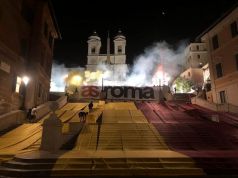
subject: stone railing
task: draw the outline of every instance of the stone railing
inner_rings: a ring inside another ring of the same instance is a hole
[[[7,113],[0,115],[0,131],[1,131],[19,124],[22,124],[23,122],[26,118],[26,113],[20,110],[14,110],[16,111],[11,111]],[[50,112],[50,108],[49,107],[51,102],[47,102],[43,104],[38,106],[37,108],[37,112],[36,119],[40,119],[41,118]],[[62,96],[56,101],[58,104],[59,108],[63,107],[67,102],[67,98],[66,96]]]
[[[36,110],[37,114],[36,119],[42,118],[44,116],[50,112],[50,108],[49,108],[51,101],[48,102],[38,106]],[[56,102],[58,103],[59,108],[63,107],[67,102],[67,97],[65,96],[60,97]]]
[[[218,104],[217,106],[217,110],[220,111],[233,113],[237,113],[238,115],[238,106],[233,105],[228,103],[223,103],[225,104]]]
[[[0,131],[10,128],[23,123],[25,117],[25,113],[23,111],[19,110],[14,110],[16,111],[12,111],[2,115],[0,115]]]
[[[50,118],[45,119],[43,123],[43,127],[41,143],[40,149],[46,151],[54,152],[58,151],[61,147],[62,146],[72,139],[73,137],[78,135],[80,131],[83,127],[84,123],[83,123],[78,120],[79,121],[72,123],[74,124],[69,124],[69,129],[67,132],[63,132],[63,124],[61,120],[59,119],[55,113],[55,112],[59,107],[58,102],[51,102],[49,106],[51,113],[49,117]]]
[[[4,101],[0,101],[0,115],[6,114],[6,113],[10,112],[12,108],[10,104]]]
[[[238,106],[233,105],[228,103],[220,104],[211,103],[203,99],[197,97],[193,97],[191,100],[192,104],[196,104],[198,105],[214,111],[226,112],[237,113],[238,113]]]
[[[63,107],[67,102],[67,97],[66,96],[62,96],[56,101],[58,104],[59,108]]]

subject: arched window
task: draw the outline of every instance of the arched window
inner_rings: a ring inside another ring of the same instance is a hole
[[[91,53],[94,54],[96,53],[96,48],[94,46],[91,50]]]
[[[118,53],[121,54],[122,52],[122,46],[118,46]]]

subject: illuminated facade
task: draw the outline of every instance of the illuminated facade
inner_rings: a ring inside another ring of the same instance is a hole
[[[196,43],[190,43],[186,48],[184,54],[185,52],[185,63],[183,71],[179,76],[190,81],[193,83],[193,87],[194,87],[200,90],[202,88],[205,83],[203,79],[203,72],[202,65],[203,67],[206,63],[207,65],[207,50],[206,43],[194,42]]]
[[[51,70],[53,54],[54,40],[60,37],[53,11],[50,1],[46,0],[25,0],[17,1],[1,0],[0,3],[1,10],[0,11],[0,69],[0,100],[10,106],[11,110],[22,108],[28,108],[43,103],[48,100],[48,94],[49,94]],[[29,78],[27,85],[22,81],[27,81],[22,79],[25,75]]]
[[[90,71],[91,72],[96,72],[97,70],[104,71],[111,71],[110,77],[108,77],[108,80],[118,81],[122,81],[125,80],[127,70],[126,57],[125,46],[126,48],[126,39],[124,35],[123,35],[120,30],[117,35],[114,38],[114,54],[110,54],[110,39],[108,35],[107,42],[107,54],[100,54],[101,44],[101,39],[95,31],[89,38],[87,42],[88,42],[88,52],[86,70]]]
[[[185,63],[186,68],[200,68],[207,63],[207,48],[205,43],[190,43],[190,44],[185,50],[185,51],[186,65]]]
[[[199,37],[203,43],[206,43],[208,48],[208,59],[210,72],[211,82],[211,86],[212,100],[214,103],[221,104],[227,103],[233,105],[238,106],[238,97],[237,93],[238,87],[238,30],[238,7],[235,7],[218,20],[217,22],[210,27],[203,33]]]
[[[188,80],[192,81],[194,86],[199,87],[201,87],[203,84],[203,70],[199,68],[190,68],[192,67],[188,68],[187,70],[180,74],[180,78],[181,77]]]

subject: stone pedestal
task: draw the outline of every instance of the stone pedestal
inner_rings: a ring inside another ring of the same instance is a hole
[[[219,115],[218,114],[214,114],[213,116],[212,114],[211,120],[214,122],[219,122]]]
[[[63,125],[60,119],[56,117],[55,111],[58,107],[58,103],[54,102],[50,105],[50,108],[53,112],[48,119],[45,120],[43,124],[43,129],[41,145],[41,150],[50,151],[54,152],[55,151],[59,150],[62,144],[63,140],[62,131],[62,127]]]

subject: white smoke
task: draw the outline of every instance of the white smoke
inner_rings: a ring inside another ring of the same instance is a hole
[[[152,46],[146,49],[144,53],[136,58],[131,71],[132,71],[127,78],[126,85],[141,86],[149,86],[153,85],[152,79],[157,70],[160,65],[162,66],[164,75],[169,75],[170,79],[174,77],[179,74],[180,71],[179,66],[183,65],[185,60],[184,51],[185,51],[186,43],[184,42],[180,42],[177,49],[173,49],[169,44],[163,41],[163,42],[156,43]]]
[[[85,71],[82,77],[84,80],[83,85],[92,85],[92,80],[95,85],[100,85],[104,82],[104,85],[108,85],[141,86],[150,86],[154,85],[167,84],[169,82],[181,72],[181,68],[184,64],[185,58],[184,52],[186,47],[186,41],[178,43],[177,48],[173,49],[167,42],[164,41],[153,44],[152,46],[145,49],[144,54],[139,55],[132,66],[130,72],[128,72],[128,68],[123,65],[115,70],[115,69],[107,65],[103,64],[98,64],[96,72]],[[62,63],[61,65],[54,63],[52,69],[52,74],[51,91],[58,91],[62,92],[65,91],[65,79],[71,71],[84,71],[84,68],[79,67],[75,68],[66,68]],[[160,70],[162,77],[158,79],[158,70]],[[165,82],[159,80],[170,80]],[[156,83],[153,81],[159,81]]]
[[[84,69],[80,67],[72,68],[66,68],[64,64],[59,64],[55,62],[53,62],[52,69],[51,78],[50,91],[53,92],[64,92],[65,90],[66,83],[65,80],[67,78],[70,71],[81,71]]]

